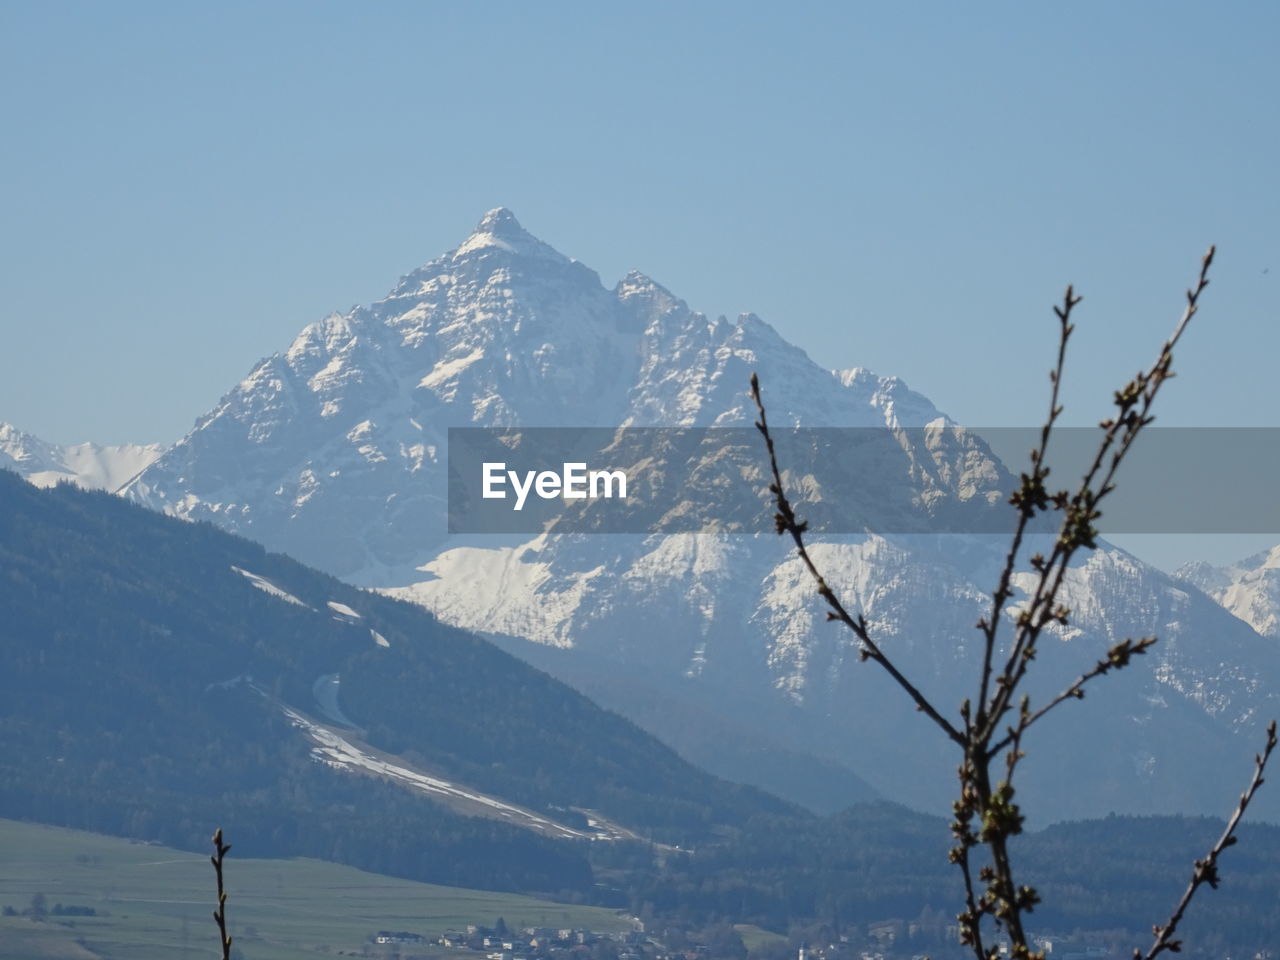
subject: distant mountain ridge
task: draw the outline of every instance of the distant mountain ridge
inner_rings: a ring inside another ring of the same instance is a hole
[[[12,470],[38,486],[50,486],[60,482],[71,482],[86,489],[99,489],[115,492],[162,455],[165,449],[163,443],[106,445],[89,442],[71,445],[64,445],[48,442],[0,421],[0,468]]]
[[[810,582],[786,546],[771,536],[548,536],[482,540],[447,536],[444,525],[446,430],[452,426],[748,426],[754,414],[745,389],[750,372],[759,370],[775,425],[886,427],[900,441],[902,464],[893,488],[905,520],[920,519],[943,502],[1001,511],[1010,474],[979,438],[955,426],[930,401],[891,376],[823,369],[756,316],[711,320],[638,271],[607,288],[593,271],[530,235],[505,209],[497,209],[455,249],[405,276],[386,298],[307,326],[286,351],[265,359],[183,438],[125,488],[125,496],[180,517],[209,520],[355,582],[421,603],[447,621],[482,633],[648,726],[695,762],[826,810],[840,791],[891,796],[934,811],[947,804],[956,758],[878,676],[859,663],[850,639],[819,617]],[[1137,670],[1099,687],[1085,708],[1046,723],[1027,765],[1027,804],[1049,819],[1121,812],[1218,812],[1233,800],[1222,779],[1255,749],[1259,723],[1280,711],[1280,660],[1274,647],[1198,592],[1108,545],[1073,569],[1067,591],[1074,622],[1042,655],[1034,696],[1047,696],[1125,636],[1160,635],[1164,640]],[[923,686],[945,705],[955,698],[955,676],[973,664],[976,622],[1006,546],[1000,537],[865,534],[820,542],[815,550],[834,581]],[[797,477],[802,512],[840,494]],[[763,490],[762,464],[742,462],[738,483]],[[838,790],[812,788],[825,777],[843,778]],[[857,490],[855,463],[842,482]]]
[[[1188,564],[1175,571],[1175,577],[1200,589],[1222,605],[1228,611],[1254,628],[1258,633],[1270,638],[1280,638],[1280,546],[1253,555],[1235,564],[1219,567],[1203,562]]]

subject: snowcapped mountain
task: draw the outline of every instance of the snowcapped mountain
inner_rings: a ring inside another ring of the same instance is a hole
[[[1235,616],[1252,626],[1258,633],[1270,638],[1280,637],[1280,545],[1268,551],[1261,552],[1232,565],[1219,567],[1203,562],[1188,564],[1174,572],[1175,577],[1205,592]]]
[[[927,401],[897,381],[854,370],[814,382],[812,361],[756,317],[710,321],[636,271],[607,291],[593,271],[528,235],[508,210],[491,211],[461,246],[408,275],[382,300],[304,328],[287,351],[264,360],[187,436],[127,488],[128,496],[181,517],[212,520],[361,584],[380,586],[417,579],[414,571],[443,539],[446,430],[453,426],[702,426],[751,423],[744,387],[751,370],[765,361],[777,380],[774,399],[779,422],[864,426],[920,426],[941,416]]]
[[[102,445],[90,442],[72,445],[60,445],[42,440],[9,424],[0,422],[0,468],[11,469],[37,486],[52,486],[59,482],[68,481],[87,489],[103,489],[115,492],[158,458],[166,448],[161,444]]]
[[[461,245],[403,278],[386,298],[306,327],[285,352],[263,360],[185,437],[126,487],[127,496],[180,517],[209,520],[354,582],[418,602],[453,624],[480,631],[644,725],[714,772],[754,782],[821,807],[865,786],[934,811],[948,808],[955,758],[887,682],[859,661],[847,635],[823,621],[811,584],[784,542],[770,535],[451,537],[445,532],[446,432],[452,426],[745,426],[753,421],[747,378],[759,370],[774,425],[888,427],[899,444],[889,491],[905,521],[945,509],[1003,511],[1009,473],[979,438],[959,428],[901,381],[862,370],[826,371],[756,316],[710,320],[638,271],[607,289],[595,273],[528,234],[507,209],[492,210]],[[1026,794],[1045,818],[1121,811],[1219,811],[1229,804],[1261,719],[1279,713],[1276,654],[1256,633],[1203,595],[1109,546],[1076,566],[1070,584],[1073,626],[1041,655],[1042,696],[1064,684],[1122,636],[1162,635],[1146,664],[1098,687],[1087,703],[1046,721],[1030,755]],[[814,552],[907,670],[944,705],[959,700],[955,679],[973,665],[977,620],[1005,547],[999,536],[921,534],[827,538]],[[842,488],[822,491],[802,469],[793,472],[803,511],[858,494],[865,477],[853,463]],[[763,488],[762,460],[734,461],[739,483]]]

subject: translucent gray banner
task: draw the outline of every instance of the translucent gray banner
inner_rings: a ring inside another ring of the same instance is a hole
[[[753,427],[739,428],[455,428],[448,431],[448,524],[450,533],[756,533],[773,531],[768,465],[762,438]],[[1008,533],[1016,518],[1007,498],[1039,437],[1039,428],[965,428],[939,425],[921,428],[784,428],[773,431],[789,497],[814,532],[831,534]],[[1151,428],[1142,435],[1120,472],[1116,491],[1103,502],[1102,533],[1280,533],[1280,428]],[[1050,487],[1074,488],[1100,442],[1099,429],[1065,428],[1056,431],[1049,451]]]

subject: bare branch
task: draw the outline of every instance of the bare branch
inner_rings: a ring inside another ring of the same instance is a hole
[[[773,477],[769,490],[773,494],[777,511],[774,518],[777,533],[789,533],[796,546],[798,554],[817,585],[818,592],[831,610],[832,618],[841,621],[853,632],[861,645],[861,655],[876,662],[886,670],[915,703],[918,710],[926,714],[956,743],[963,745],[966,739],[898,669],[871,638],[863,618],[851,616],[818,569],[807,548],[804,538],[807,523],[799,521],[786,495],[757,375],[753,373],[751,379],[751,390],[759,415],[756,426],[764,437]]]
[[[1034,712],[1024,713],[1016,727],[1010,729],[1004,738],[988,749],[988,755],[994,757],[1011,745],[1016,743],[1028,728],[1062,703],[1072,699],[1083,699],[1085,685],[1091,680],[1114,670],[1121,669],[1129,664],[1133,656],[1141,655],[1157,642],[1157,637],[1149,636],[1136,641],[1126,640],[1110,648],[1106,659],[1100,660],[1091,669],[1080,676],[1070,685]]]
[[[1068,285],[1061,306],[1053,307],[1060,324],[1057,363],[1049,375],[1052,386],[1048,413],[1042,427],[1039,446],[1031,452],[1032,473],[1021,475],[1021,488],[1015,495],[1013,502],[1019,511],[1018,520],[997,586],[993,592],[991,612],[979,625],[984,635],[984,654],[978,700],[978,712],[975,722],[978,727],[985,726],[985,711],[988,700],[996,642],[1005,603],[1012,593],[1012,577],[1028,524],[1037,512],[1048,509],[1050,499],[1043,483],[1049,474],[1046,459],[1050,436],[1062,409],[1059,399],[1068,342],[1075,326],[1070,322],[1072,311],[1083,299]]]
[[[1191,880],[1167,923],[1153,928],[1155,939],[1145,957],[1135,948],[1133,960],[1151,960],[1164,951],[1180,952],[1181,942],[1172,938],[1197,891],[1204,883],[1216,889],[1220,881],[1217,865],[1218,858],[1224,850],[1237,842],[1235,832],[1243,815],[1257,790],[1264,782],[1263,775],[1268,761],[1277,743],[1276,723],[1273,719],[1267,729],[1267,741],[1263,752],[1255,757],[1255,769],[1250,782],[1220,837],[1203,860],[1195,861]]]
[[[961,799],[954,803],[955,819],[951,825],[952,832],[959,842],[949,853],[949,860],[959,866],[962,874],[965,894],[965,910],[957,915],[961,945],[969,945],[977,960],[988,960],[988,952],[984,946],[981,928],[981,919],[988,911],[989,901],[976,895],[970,852],[979,842],[972,832],[971,825],[976,809],[976,793],[968,786],[972,779],[963,765],[958,772],[962,788]],[[966,766],[971,763],[966,758]]]
[[[1196,285],[1186,291],[1187,304],[1171,336],[1164,342],[1154,363],[1114,395],[1117,415],[1101,424],[1105,432],[1093,460],[1073,495],[1057,494],[1057,506],[1065,512],[1059,535],[1048,559],[1032,560],[1040,575],[1028,607],[1018,619],[1014,642],[990,703],[979,707],[980,715],[985,715],[986,727],[978,731],[981,738],[990,739],[1006,712],[1010,709],[1014,692],[1034,656],[1035,643],[1049,622],[1066,622],[1067,611],[1056,603],[1071,560],[1079,548],[1095,549],[1097,532],[1094,523],[1101,515],[1098,505],[1114,488],[1114,477],[1140,432],[1155,418],[1149,413],[1162,384],[1172,376],[1172,352],[1198,309],[1199,298],[1209,283],[1208,272],[1217,249],[1211,245],[1202,259]]]
[[[1086,685],[1097,677],[1122,668],[1156,642],[1154,637],[1123,641],[1058,694],[1034,712],[1025,694],[1015,701],[1043,633],[1051,624],[1067,625],[1071,612],[1058,602],[1071,561],[1078,551],[1095,549],[1101,502],[1113,491],[1115,477],[1138,435],[1155,419],[1150,411],[1163,383],[1172,376],[1172,353],[1198,308],[1215,252],[1211,246],[1201,262],[1197,283],[1186,292],[1186,306],[1174,330],[1151,365],[1115,394],[1116,415],[1100,424],[1103,432],[1094,456],[1073,492],[1046,489],[1048,446],[1062,409],[1059,399],[1067,345],[1074,328],[1071,315],[1081,299],[1070,286],[1054,311],[1059,323],[1059,342],[1049,407],[1030,466],[1010,499],[1019,516],[991,601],[990,614],[977,623],[984,640],[977,702],[965,700],[960,707],[961,727],[950,724],[872,639],[863,616],[851,614],[823,577],[805,543],[807,524],[799,519],[786,495],[757,375],[752,375],[751,388],[769,457],[776,532],[790,534],[800,558],[829,609],[828,618],[841,621],[856,636],[862,658],[876,660],[909,696],[964,752],[959,771],[960,797],[954,805],[952,861],[962,869],[966,909],[958,915],[963,941],[979,960],[991,960],[981,937],[984,917],[1009,933],[1012,960],[1038,960],[1042,956],[1030,950],[1022,919],[1040,900],[1034,888],[1015,884],[1008,840],[1022,831],[1024,818],[1015,799],[1013,783],[1025,731],[1067,700],[1083,698]],[[1053,509],[1064,514],[1048,557],[1036,553],[1029,562],[1036,574],[1026,607],[1013,618],[1013,635],[1002,668],[996,665],[1000,627],[1013,591],[1015,567],[1034,518]],[[1168,926],[1156,929],[1157,943],[1147,960],[1163,950],[1178,949],[1171,937],[1194,890],[1202,883],[1216,884],[1217,853],[1234,842],[1234,827],[1261,780],[1262,768],[1275,742],[1273,724],[1266,753],[1258,761],[1258,771],[1224,837],[1205,861],[1198,861],[1192,885]],[[985,845],[992,859],[975,874],[971,850]],[[1005,750],[1006,776],[997,783],[990,763]],[[1018,717],[997,740],[1004,718],[1019,703]],[[980,893],[974,879],[986,885]]]
[[[219,930],[221,950],[221,960],[230,960],[232,938],[227,934],[226,917],[226,904],[227,896],[224,889],[223,861],[232,846],[223,843],[222,829],[218,827],[212,839],[216,854],[210,858],[215,870],[217,886],[217,907],[213,914]]]

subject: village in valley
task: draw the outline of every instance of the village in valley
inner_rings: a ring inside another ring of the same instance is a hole
[[[926,960],[930,956],[950,955],[953,951],[940,950],[935,942],[928,951],[920,949],[919,925],[892,921],[869,925],[865,937],[837,936],[832,942],[802,943],[797,947],[786,938],[755,928],[737,927],[729,945],[720,937],[706,937],[707,943],[670,929],[661,934],[646,932],[644,922],[632,917],[633,930],[622,932],[603,932],[577,928],[528,927],[512,932],[500,917],[492,928],[473,924],[435,936],[405,931],[379,931],[371,936],[365,955],[395,957],[404,960],[423,958],[439,960],[457,953],[474,960],[540,960],[745,960],[748,956],[762,960]],[[1058,960],[1097,960],[1125,956],[1123,949],[1077,937],[1036,936],[1037,949]],[[995,949],[1002,958],[1010,955],[1008,942],[996,942]],[[946,933],[957,933],[953,925]]]
[[[409,932],[379,931],[370,938],[375,946],[399,948],[394,952],[405,958],[421,954],[441,956],[440,948],[484,955],[485,960],[619,960],[672,960],[671,955],[660,942],[644,933],[642,922],[634,920],[635,929],[622,934],[574,928],[526,927],[519,931],[509,931],[500,917],[492,928],[471,924],[460,930],[449,930],[435,937]],[[704,947],[700,957],[708,956]]]

